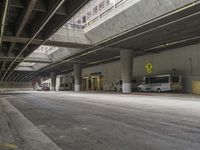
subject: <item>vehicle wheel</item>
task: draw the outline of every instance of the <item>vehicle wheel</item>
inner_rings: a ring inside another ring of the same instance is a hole
[[[157,93],[161,93],[161,89],[159,87],[157,90]]]

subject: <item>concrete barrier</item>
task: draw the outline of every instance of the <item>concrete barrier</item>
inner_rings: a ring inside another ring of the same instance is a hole
[[[0,91],[33,91],[34,89],[31,82],[1,82],[0,85]]]

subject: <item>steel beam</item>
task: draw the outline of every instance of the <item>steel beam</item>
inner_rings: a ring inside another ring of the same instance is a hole
[[[64,41],[60,42],[60,41],[47,40],[44,44],[44,45],[51,46],[63,47],[72,48],[85,48],[90,46],[92,45],[86,44],[77,43],[71,42],[62,42]],[[3,36],[3,37],[2,41],[7,42],[23,43],[24,44],[26,43],[31,39],[29,38],[15,37],[7,36]],[[43,41],[43,39],[35,39],[33,40],[32,40],[31,44],[38,45],[40,45]]]
[[[65,1],[66,0],[59,0],[48,13],[46,17],[44,19],[40,24],[42,25],[40,26],[39,27],[37,31],[36,29],[36,31],[32,36],[32,37],[29,41],[20,52],[16,57],[12,63],[10,65],[7,70],[4,74],[2,78],[1,77],[1,81],[5,80],[3,79],[7,80],[13,72],[13,69],[8,75],[7,74],[9,71],[14,64],[15,62],[22,54],[31,43],[40,32],[48,22],[53,16],[55,13]],[[5,76],[7,75],[7,77]]]
[[[45,13],[48,11],[48,7],[47,6],[43,1],[39,0],[36,5],[34,9],[32,10]],[[22,0],[12,0],[10,6],[14,8],[23,9],[27,8],[26,7],[26,6]],[[56,14],[63,15],[68,15],[66,11],[66,8],[64,7],[60,7],[60,8],[56,13]],[[0,4],[2,4],[1,1]]]
[[[30,0],[27,5],[27,6],[22,12],[20,15],[20,16],[16,25],[16,32],[15,36],[18,37],[20,36],[24,28],[28,21],[29,17],[30,17],[33,10],[38,0]],[[13,42],[10,47],[7,54],[10,54],[12,51],[16,43],[14,42]]]
[[[0,28],[1,26],[0,33],[0,47],[1,45],[2,39],[5,27],[6,18],[8,13],[9,6],[10,0],[4,0],[3,3],[3,8],[2,6],[3,10],[1,20]]]

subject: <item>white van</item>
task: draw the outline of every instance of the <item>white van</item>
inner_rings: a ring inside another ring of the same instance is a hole
[[[138,87],[138,91],[150,91],[157,92],[161,93],[159,92],[174,91],[181,91],[183,89],[182,84],[182,77],[179,75],[173,75],[167,74],[169,75],[161,75],[146,77],[144,77],[143,81]],[[150,85],[149,83],[150,80]]]

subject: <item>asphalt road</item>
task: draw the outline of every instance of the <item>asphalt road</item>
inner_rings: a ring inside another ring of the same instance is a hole
[[[14,94],[6,98],[9,102],[21,112],[29,120],[34,124],[63,150],[200,150],[200,98],[193,98],[158,96],[155,97],[146,95],[131,95],[97,94],[93,93],[93,94],[82,93],[76,94],[68,92],[39,92],[37,93],[28,93]]]

